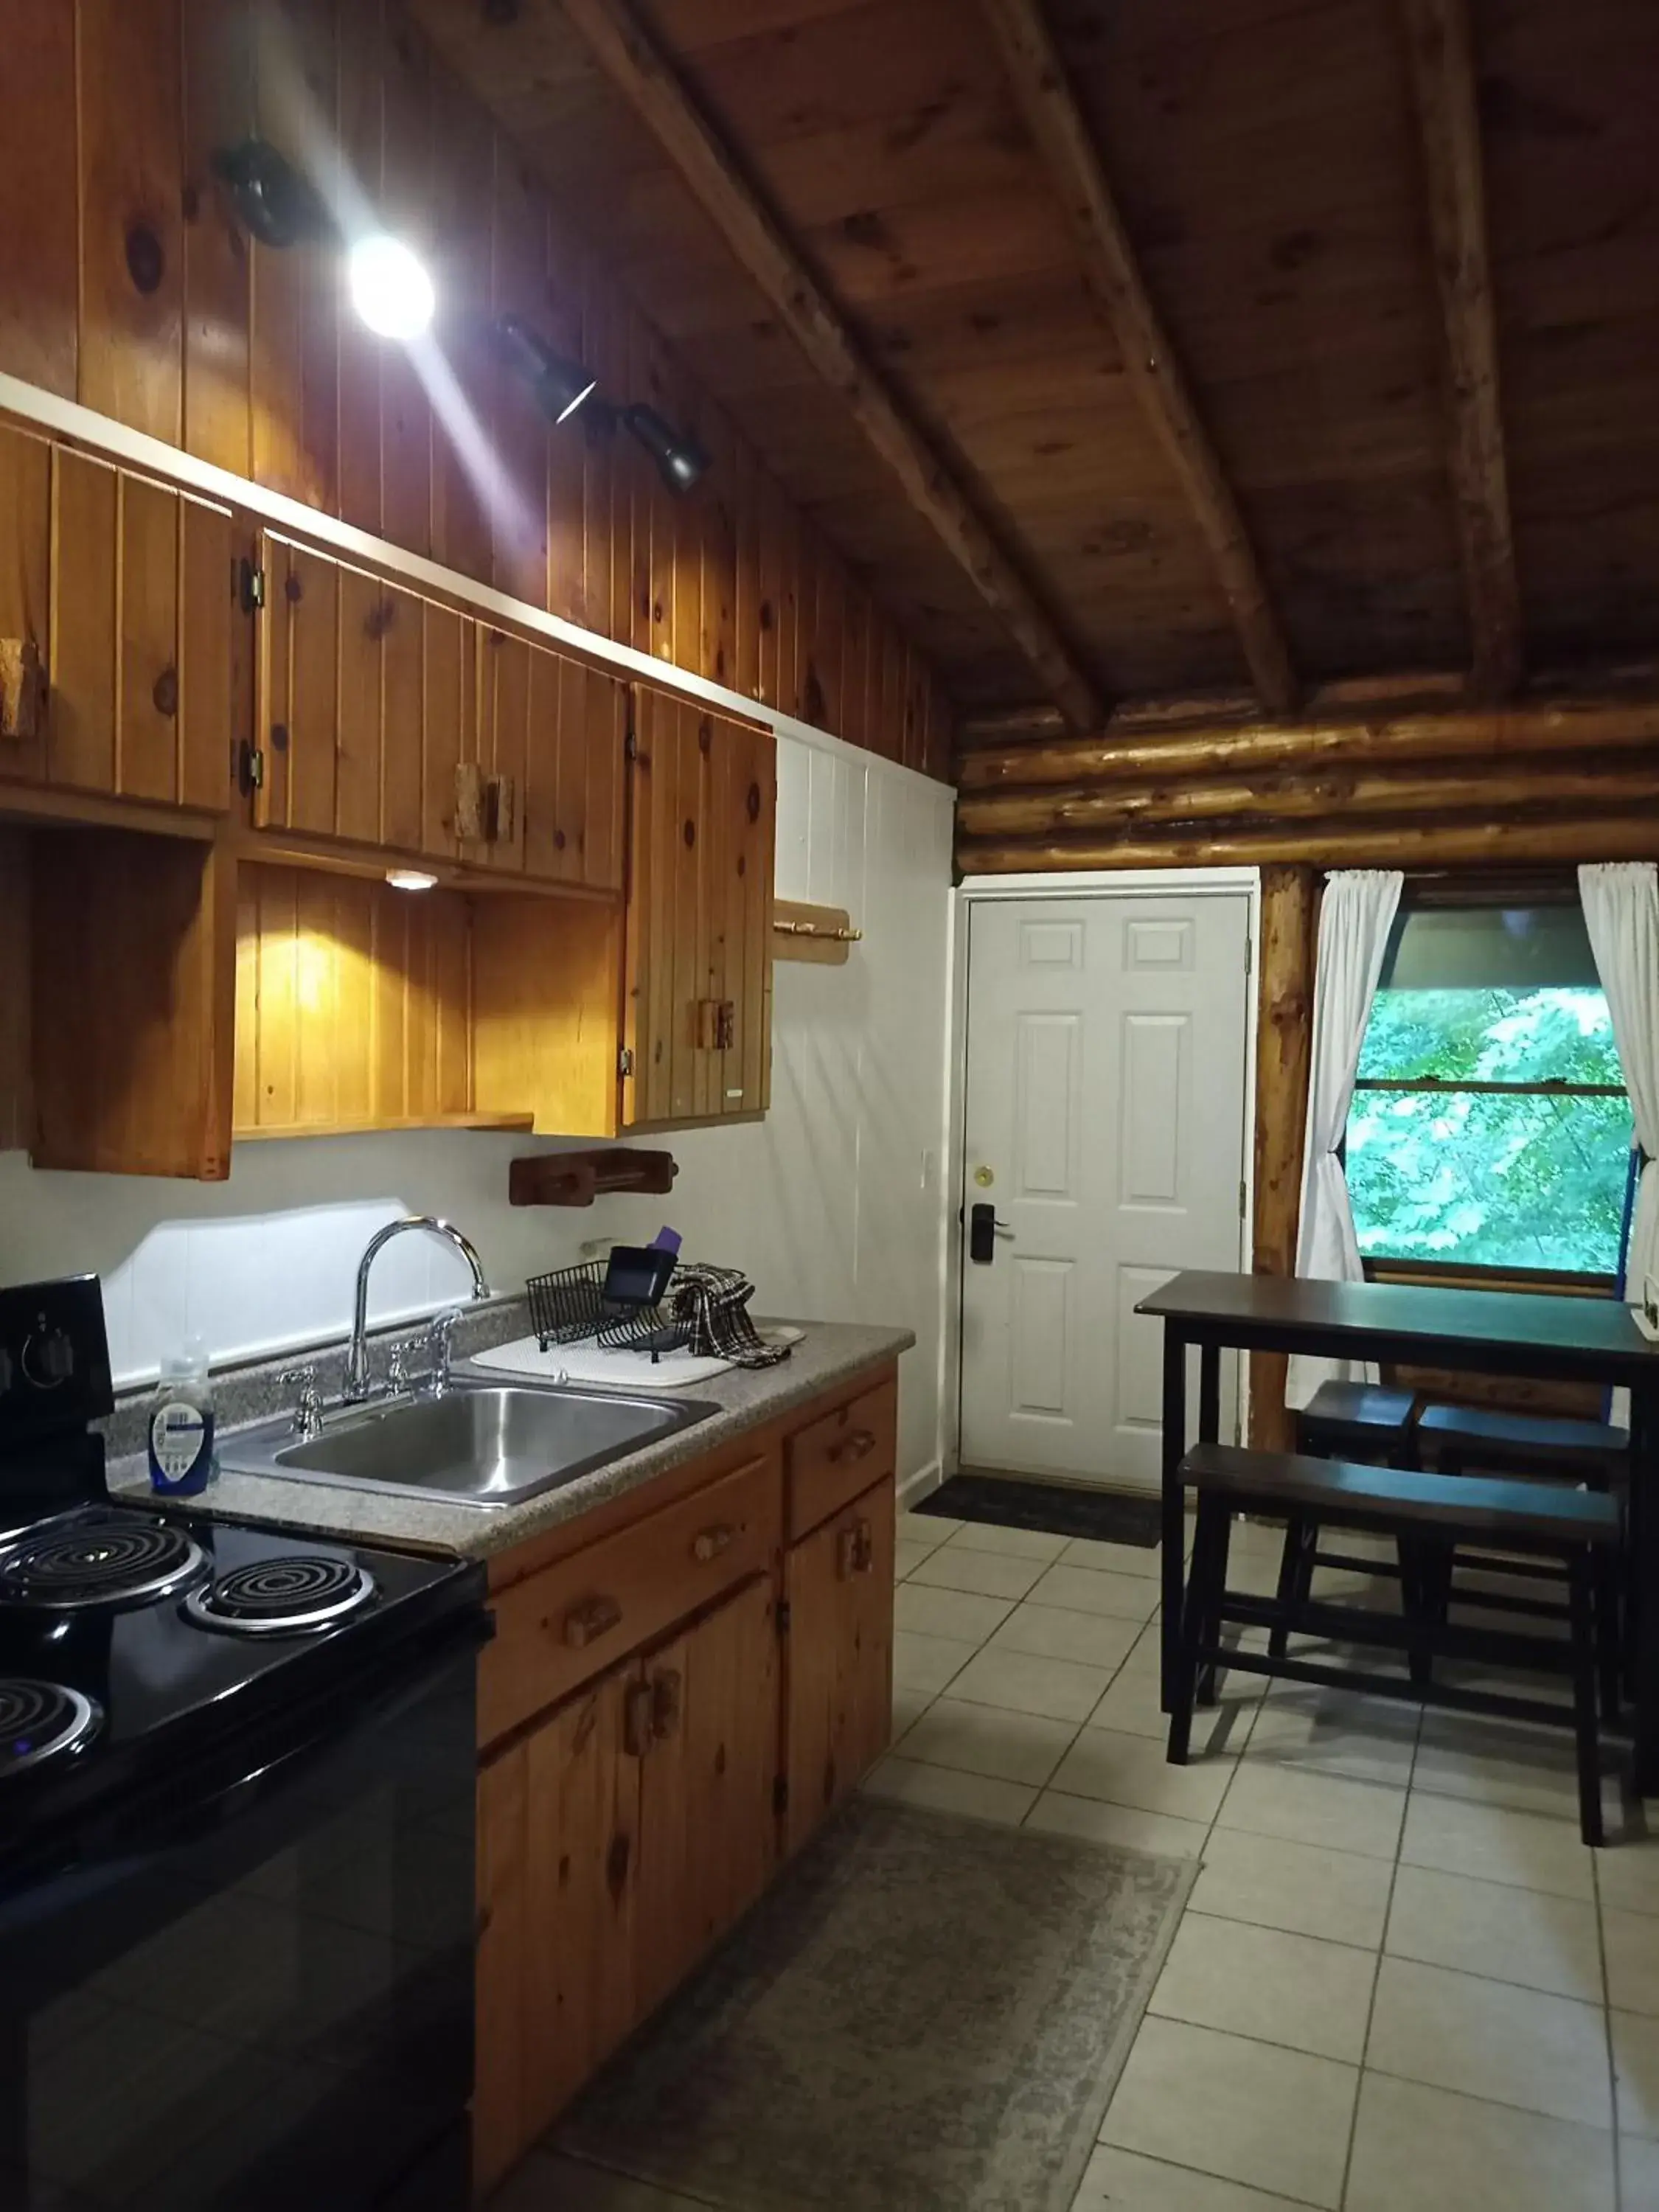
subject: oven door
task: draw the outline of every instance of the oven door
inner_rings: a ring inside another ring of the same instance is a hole
[[[269,2212],[465,2201],[464,2135],[472,2067],[476,1654],[483,1622],[448,1626],[441,1650],[404,1650],[374,1677],[337,1686],[326,1706],[283,1714],[279,1736],[175,1778],[169,1790],[112,1808],[56,1851],[51,1872],[0,1898],[0,2206],[11,2212]]]

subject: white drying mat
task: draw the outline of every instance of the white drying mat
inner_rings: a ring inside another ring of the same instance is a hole
[[[707,1381],[731,1370],[733,1362],[722,1358],[695,1354],[684,1350],[663,1353],[653,1364],[646,1352],[609,1351],[590,1339],[543,1350],[533,1335],[471,1356],[471,1365],[550,1382],[562,1376],[571,1382],[661,1391]],[[802,1331],[783,1328],[762,1332],[769,1342],[799,1341]]]

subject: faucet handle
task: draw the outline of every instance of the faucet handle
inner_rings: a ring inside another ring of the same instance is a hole
[[[317,1382],[317,1370],[314,1364],[307,1362],[281,1370],[276,1379],[280,1387],[298,1387],[300,1393],[299,1401],[295,1412],[293,1424],[295,1433],[303,1439],[313,1438],[321,1429],[322,1410]]]
[[[407,1368],[409,1345],[400,1340],[393,1345],[389,1354],[386,1386],[388,1395],[394,1397],[404,1395],[410,1386]]]
[[[434,1316],[429,1324],[427,1333],[427,1342],[433,1363],[430,1385],[434,1396],[443,1396],[449,1389],[453,1334],[460,1316],[459,1309],[449,1309]]]

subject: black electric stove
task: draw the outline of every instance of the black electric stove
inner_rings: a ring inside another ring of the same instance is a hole
[[[209,2212],[309,2200],[340,2207],[465,2202],[465,2108],[471,2088],[476,1653],[487,1634],[483,1570],[220,1521],[210,1512],[112,1501],[95,1422],[112,1404],[100,1287],[89,1278],[0,1291],[0,2206],[20,2212]]]

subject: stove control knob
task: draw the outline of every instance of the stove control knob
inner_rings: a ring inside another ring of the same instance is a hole
[[[47,1391],[58,1389],[73,1376],[75,1363],[73,1341],[65,1331],[48,1326],[44,1314],[37,1319],[36,1328],[23,1343],[19,1363],[24,1381],[38,1390]]]

